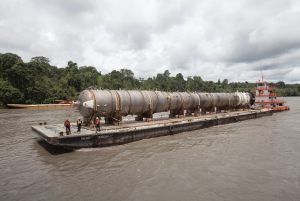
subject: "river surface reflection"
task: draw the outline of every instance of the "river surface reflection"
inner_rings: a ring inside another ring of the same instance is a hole
[[[0,200],[129,200],[157,200],[161,201],[168,200],[176,201],[189,200],[226,200],[273,201],[291,200],[296,201],[300,200],[300,97],[295,98],[285,98],[290,106],[291,110],[262,118],[183,133],[176,135],[143,140],[123,145],[104,148],[95,148],[81,149],[71,152],[67,152],[50,148],[37,137],[31,130],[31,125],[35,125],[39,122],[45,121],[49,124],[63,122],[69,115],[74,121],[79,114],[75,109],[43,110],[0,110]]]

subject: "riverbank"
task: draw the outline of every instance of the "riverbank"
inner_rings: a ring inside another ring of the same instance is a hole
[[[71,103],[67,103],[69,104],[7,104],[7,108],[20,109],[37,109],[54,108],[58,108],[71,107],[74,105]]]

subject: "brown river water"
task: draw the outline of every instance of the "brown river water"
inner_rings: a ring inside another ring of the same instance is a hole
[[[126,200],[165,201],[169,200],[176,201],[215,201],[224,200],[233,201],[237,200],[254,201],[300,201],[300,97],[295,98],[285,98],[292,110],[286,112],[278,113],[271,116],[225,125],[168,136],[143,140],[123,145],[104,148],[86,148],[70,152],[54,149],[41,142],[37,136],[31,130],[31,126],[43,121],[49,124],[56,123],[61,123],[70,115],[74,121],[79,114],[75,109],[24,110],[0,109],[0,200],[70,200],[74,201],[89,200],[121,201]]]

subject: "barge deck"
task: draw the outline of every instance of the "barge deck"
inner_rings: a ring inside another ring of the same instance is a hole
[[[43,139],[48,143],[55,146],[74,148],[93,147],[99,147],[123,144],[144,139],[175,134],[182,132],[206,128],[212,126],[231,123],[266,116],[272,115],[273,111],[271,110],[245,110],[241,111],[218,113],[205,115],[173,118],[158,118],[151,121],[144,121],[140,122],[132,121],[124,122],[118,125],[103,125],[100,132],[96,132],[95,128],[83,127],[81,128],[81,132],[77,132],[76,124],[71,124],[71,135],[66,135],[63,124],[49,125],[44,125],[32,126],[32,129]]]

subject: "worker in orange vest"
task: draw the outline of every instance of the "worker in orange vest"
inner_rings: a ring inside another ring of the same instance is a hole
[[[96,118],[95,123],[96,128],[96,132],[99,131],[100,131],[100,120],[97,116]]]
[[[71,124],[69,120],[70,119],[66,119],[64,123],[64,125],[66,128],[66,133],[67,135],[71,134],[71,131],[70,127],[71,129]]]

